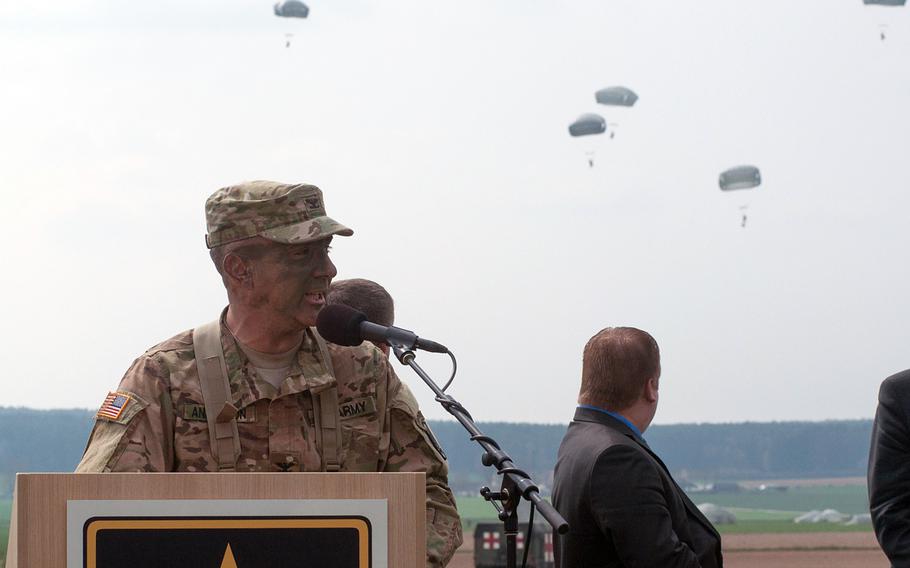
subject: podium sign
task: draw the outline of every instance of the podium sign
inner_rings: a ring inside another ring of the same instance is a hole
[[[387,568],[387,502],[383,500],[353,500],[147,500],[143,501],[73,500],[67,502],[67,568],[112,568],[127,565],[133,568],[219,566],[223,568],[269,568],[277,566],[330,566],[340,568]]]
[[[426,497],[424,473],[89,473],[81,474],[17,474],[10,528],[6,568],[48,568],[179,567],[248,568],[291,566],[357,568],[418,568],[425,565],[426,543]]]

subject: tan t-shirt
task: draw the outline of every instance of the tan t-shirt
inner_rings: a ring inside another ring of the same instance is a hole
[[[301,342],[286,352],[277,354],[265,353],[255,350],[248,346],[237,340],[237,344],[247,357],[260,377],[277,389],[287,377],[302,343],[302,337]]]

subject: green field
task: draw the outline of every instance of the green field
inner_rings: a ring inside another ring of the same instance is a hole
[[[736,516],[737,523],[717,527],[722,534],[754,533],[848,532],[872,530],[870,525],[846,525],[835,523],[794,523],[793,519],[802,513],[812,510],[835,509],[843,513],[855,514],[868,512],[866,486],[851,486],[832,486],[796,487],[783,491],[748,491],[725,493],[698,493],[689,495],[696,504],[711,503],[730,509]],[[497,521],[496,513],[490,504],[479,497],[457,497],[457,503],[466,534],[471,534],[478,521]]]
[[[8,532],[11,504],[11,500],[5,499],[0,499],[0,568],[2,568],[5,564],[6,553],[8,538]]]
[[[721,525],[717,526],[718,531],[723,534],[766,533],[794,533],[817,532],[864,532],[872,530],[870,525],[846,525],[834,523],[794,523],[793,521],[800,512],[751,509],[746,508],[728,507],[736,516],[737,521],[735,524]]]
[[[805,512],[812,510],[835,509],[843,513],[854,514],[868,512],[867,488],[863,485],[850,485],[848,486],[828,486],[794,487],[784,491],[747,491],[732,493],[693,493],[688,496],[697,504],[708,502],[727,507]]]

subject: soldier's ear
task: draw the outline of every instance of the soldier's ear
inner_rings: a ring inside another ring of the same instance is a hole
[[[222,262],[222,267],[223,273],[226,277],[234,286],[248,288],[252,286],[252,266],[251,262],[237,254],[233,253],[227,253]]]

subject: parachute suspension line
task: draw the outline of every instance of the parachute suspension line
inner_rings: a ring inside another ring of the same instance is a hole
[[[603,117],[594,113],[587,113],[579,116],[568,128],[570,136],[575,137],[582,137],[602,134],[606,131],[607,123]],[[593,168],[594,164],[594,150],[586,151],[589,168]]]
[[[762,181],[761,173],[759,169],[752,165],[742,165],[730,168],[720,173],[718,180],[718,184],[721,191],[725,192],[741,190],[750,190],[761,185]],[[746,211],[748,207],[748,202],[739,207],[741,218],[740,226],[745,229],[747,224],[748,218]]]

